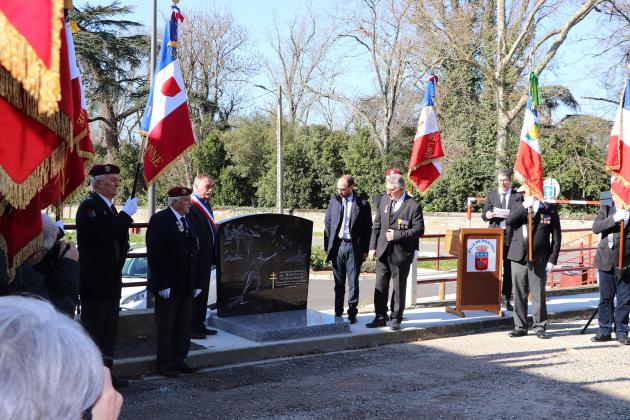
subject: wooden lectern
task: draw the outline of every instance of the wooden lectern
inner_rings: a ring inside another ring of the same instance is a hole
[[[446,311],[465,318],[464,310],[484,310],[494,312],[502,316],[501,303],[501,280],[502,274],[504,230],[500,228],[472,228],[459,230],[457,283],[456,296],[456,308],[446,307]]]

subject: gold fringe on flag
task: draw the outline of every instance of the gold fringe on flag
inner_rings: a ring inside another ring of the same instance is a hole
[[[14,280],[18,267],[35,252],[42,247],[43,241],[43,235],[40,233],[20,250],[16,254],[13,259],[13,265],[9,268],[8,261],[8,246],[4,237],[0,234],[0,247],[4,253],[5,264],[6,264],[9,283],[10,283]]]
[[[23,87],[37,101],[37,109],[39,113],[49,116],[58,111],[58,103],[61,98],[60,71],[60,60],[61,36],[64,0],[48,0],[52,2],[51,31],[51,58],[50,69],[46,66],[31,45],[6,17],[3,13],[0,12],[0,31],[3,41],[0,50],[0,63]]]

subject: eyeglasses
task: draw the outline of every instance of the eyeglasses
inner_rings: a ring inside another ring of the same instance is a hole
[[[393,188],[386,188],[386,190],[389,194],[389,192],[393,192],[398,190],[401,188],[399,187],[395,187]]]

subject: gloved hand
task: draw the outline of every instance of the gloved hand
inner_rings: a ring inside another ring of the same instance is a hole
[[[194,289],[194,298],[195,298],[201,293],[201,289]]]
[[[553,264],[549,262],[547,262],[545,270],[547,273],[551,271],[551,270],[555,268],[554,264]]]
[[[525,198],[522,204],[526,209],[533,207],[535,199],[533,199],[535,198],[530,196],[526,198]]]
[[[127,214],[127,215],[132,216],[137,212],[137,198],[133,197],[135,198],[129,198],[126,202],[122,210],[123,211]]]
[[[60,219],[61,220],[57,220],[55,223],[59,229],[64,230],[64,221]]]
[[[613,216],[614,221],[617,222],[621,221],[622,220],[627,220],[629,217],[629,211],[627,210],[620,210],[618,209]]]
[[[164,299],[168,299],[170,296],[170,288],[166,288],[168,289],[165,289],[158,291],[158,295]]]

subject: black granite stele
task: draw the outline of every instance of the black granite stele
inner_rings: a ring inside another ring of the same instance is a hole
[[[224,318],[220,317],[211,317],[209,321],[211,326],[252,341],[259,342],[275,341],[320,336],[350,332],[350,324],[347,320],[312,310],[299,310],[282,312],[237,316]]]
[[[311,246],[313,225],[312,221],[295,216],[276,214],[255,214],[232,218],[218,223],[219,245],[217,271],[217,313],[219,317],[225,317],[286,311],[305,310],[307,303]]]

